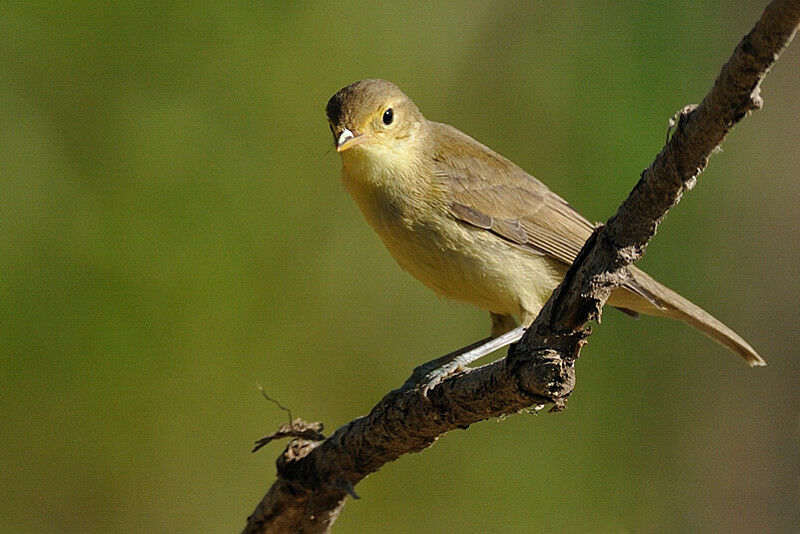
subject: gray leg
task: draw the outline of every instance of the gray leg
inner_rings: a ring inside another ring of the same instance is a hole
[[[401,391],[418,387],[424,396],[427,392],[449,376],[458,372],[474,361],[496,350],[518,341],[527,329],[523,326],[518,326],[512,330],[497,337],[490,337],[416,367],[411,376],[400,389]]]

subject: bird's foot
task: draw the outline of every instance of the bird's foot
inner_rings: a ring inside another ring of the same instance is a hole
[[[399,393],[414,389],[418,389],[423,396],[427,397],[428,392],[446,379],[467,369],[466,365],[456,359],[448,361],[442,365],[438,359],[419,366],[415,368],[411,375],[399,389]]]
[[[415,368],[411,375],[401,387],[391,393],[403,393],[417,388],[423,396],[427,398],[427,393],[443,381],[450,377],[467,369],[469,364],[493,351],[506,346],[519,340],[524,333],[526,327],[520,326],[511,331],[498,337],[485,339],[426,363]]]

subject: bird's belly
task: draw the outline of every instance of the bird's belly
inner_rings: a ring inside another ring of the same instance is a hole
[[[535,316],[563,275],[556,262],[548,258],[509,244],[491,233],[462,225],[451,218],[407,225],[395,224],[385,225],[378,232],[391,254],[404,269],[440,295],[466,302],[495,313],[517,315],[524,320],[531,315]]]
[[[564,274],[566,267],[557,261],[511,244],[488,231],[458,223],[445,209],[427,201],[420,195],[408,195],[404,190],[385,185],[398,181],[390,179],[366,181],[358,177],[376,173],[376,169],[359,169],[354,174],[344,169],[343,181],[368,222],[380,237],[391,254],[403,269],[442,296],[465,302],[498,314],[516,315],[523,321],[533,320]]]

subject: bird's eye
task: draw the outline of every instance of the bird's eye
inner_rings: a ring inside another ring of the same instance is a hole
[[[383,124],[388,125],[392,124],[393,118],[393,112],[392,108],[388,108],[383,114],[382,119]]]

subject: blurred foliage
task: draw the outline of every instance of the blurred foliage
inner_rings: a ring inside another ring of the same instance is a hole
[[[483,336],[489,327],[486,313],[440,300],[396,267],[338,183],[339,165],[322,112],[328,97],[343,85],[365,77],[386,77],[402,86],[428,117],[454,124],[522,165],[595,220],[607,219],[664,142],[667,119],[681,106],[701,99],[736,43],[758,18],[765,2],[636,2],[422,3],[8,2],[0,4],[0,425],[5,448],[0,458],[0,532],[237,531],[272,481],[278,444],[251,456],[251,442],[278,427],[286,416],[260,397],[255,382],[307,420],[323,420],[329,430],[365,412],[389,389],[400,384],[416,364]],[[607,313],[578,364],[578,386],[566,412],[556,415],[522,415],[449,434],[424,453],[403,458],[358,485],[362,500],[349,503],[336,526],[339,532],[791,531],[800,521],[800,419],[797,178],[800,167],[800,43],[794,43],[764,83],[766,107],[735,129],[694,190],[667,219],[643,263],[651,273],[715,313],[751,341],[771,366],[755,371],[708,340],[678,324]]]

